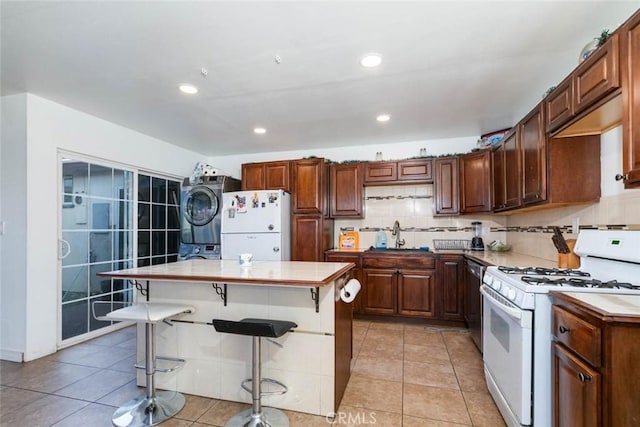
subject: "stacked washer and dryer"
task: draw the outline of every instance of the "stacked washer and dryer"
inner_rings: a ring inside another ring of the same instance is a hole
[[[203,176],[199,184],[191,184],[189,178],[184,179],[181,191],[181,242],[179,250],[179,259],[183,260],[196,258],[209,259],[221,259],[221,253],[220,240],[223,193],[237,191],[241,189],[241,181],[227,176],[214,175],[212,176]]]

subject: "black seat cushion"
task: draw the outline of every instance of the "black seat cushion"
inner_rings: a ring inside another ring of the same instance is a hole
[[[298,326],[296,323],[289,321],[265,319],[247,318],[238,321],[232,321],[220,319],[213,319],[212,322],[215,329],[219,332],[243,335],[254,336],[277,338],[282,336],[290,330]]]

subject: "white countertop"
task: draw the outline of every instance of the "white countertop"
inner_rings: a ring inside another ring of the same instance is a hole
[[[592,309],[605,316],[625,316],[640,317],[640,295],[618,294],[594,293],[568,292],[561,292],[564,294],[587,305]]]
[[[237,260],[217,260],[193,259],[172,263],[133,268],[101,273],[97,276],[132,279],[192,282],[227,283],[241,283],[255,285],[273,285],[319,287],[327,286],[350,270],[354,265],[350,263],[290,261],[254,261],[250,267],[241,267]]]

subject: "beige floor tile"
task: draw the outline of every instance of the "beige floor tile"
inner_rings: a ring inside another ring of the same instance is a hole
[[[105,348],[100,352],[82,357],[72,362],[77,365],[100,368],[106,368],[120,361],[131,357],[136,353],[135,349],[124,348],[113,346],[107,349]]]
[[[194,424],[193,423],[192,421],[184,420],[176,418],[172,418],[158,425],[164,427],[190,427]]]
[[[458,390],[409,384],[405,383],[403,390],[403,414],[413,416],[442,421],[464,424],[471,424],[471,420],[464,400],[461,392]]]
[[[131,339],[132,338],[136,338],[136,325],[131,326],[127,327],[88,341],[89,344],[109,347],[113,347],[123,343]]]
[[[186,394],[184,394],[185,398],[185,405],[181,411],[177,415],[176,413],[176,418],[181,418],[179,419],[194,421],[198,419],[207,412],[208,409],[216,402],[212,399],[204,397]]]
[[[224,426],[228,420],[238,413],[251,407],[249,404],[220,400],[213,399],[213,404],[201,417],[196,420],[199,423],[201,423],[218,426]]]
[[[404,361],[410,361],[426,363],[434,363],[451,365],[450,358],[446,348],[437,346],[432,347],[419,345],[405,344],[404,347]]]
[[[333,426],[338,427],[373,426],[396,427],[402,427],[402,415],[398,413],[384,412],[384,411],[353,407],[344,405],[341,405],[333,420]]]
[[[404,331],[404,323],[388,322],[371,322],[369,326],[369,331],[377,331],[382,330],[399,332]]]
[[[443,364],[432,364],[408,361],[404,361],[404,373],[403,378],[405,383],[415,384],[427,386],[449,388],[459,390],[458,382],[452,366]]]
[[[135,375],[133,372],[129,373],[107,370],[101,370],[55,392],[56,395],[90,401],[96,401],[126,384],[135,379]]]
[[[462,350],[470,352],[477,351],[479,356],[480,354],[468,333],[443,333],[442,335],[446,346],[449,351],[453,351]]]
[[[282,412],[284,412],[289,419],[289,427],[329,427],[330,425],[325,417],[321,416],[286,410]]]
[[[6,414],[12,411],[28,405],[30,403],[47,396],[47,394],[22,389],[2,386],[0,389],[0,419]]]
[[[504,421],[499,412],[499,411],[490,395],[486,392],[468,392],[466,390],[463,394],[470,415],[474,426],[483,427],[500,427],[505,426]]]
[[[112,420],[112,416],[116,408],[111,406],[92,403],[56,423],[52,425],[56,427],[76,427],[80,426],[103,427],[108,427],[113,426]]]
[[[476,353],[464,350],[453,350],[450,354],[450,358],[452,363],[454,367],[459,367],[471,369],[483,369],[483,362],[478,351]]]
[[[0,361],[0,384],[10,386],[20,385],[25,382],[46,374],[60,365],[59,363],[46,358],[43,358],[24,363],[20,363],[5,361]]]
[[[472,424],[466,424],[452,423],[441,421],[415,417],[406,415],[403,415],[403,420],[402,427],[459,427]]]
[[[474,368],[468,368],[457,366],[454,369],[459,383],[460,389],[464,391],[476,391],[488,393],[484,372],[482,369]]]
[[[403,360],[379,358],[373,358],[364,356],[360,356],[357,360],[354,368],[352,372],[364,376],[375,378],[401,382],[403,377]]]
[[[432,332],[422,329],[410,329],[404,331],[404,344],[419,345],[424,346],[446,348],[444,341],[441,334],[437,332]]]
[[[2,417],[2,426],[13,426],[48,427],[62,420],[68,416],[78,411],[89,404],[88,402],[57,396],[51,395],[47,396],[32,402]]]
[[[403,344],[403,330],[383,329],[372,329],[370,328],[366,335],[366,340],[380,340],[385,342],[389,344]]]
[[[135,367],[136,362],[137,364],[137,359],[135,353],[123,359],[118,361],[112,365],[108,365],[107,369],[112,370],[123,372],[135,372],[136,368]]]
[[[139,396],[144,395],[146,391],[144,387],[138,387],[136,384],[136,380],[132,380],[126,384],[101,398],[97,402],[104,404],[118,407],[133,399],[137,398]]]
[[[58,362],[73,363],[83,358],[98,354],[105,351],[104,346],[100,346],[87,343],[82,343],[61,350],[46,357],[49,360]]]
[[[25,380],[19,381],[21,388],[48,393],[61,389],[93,374],[99,371],[99,369],[90,367],[67,364],[59,363],[55,363],[49,370],[37,376]]]
[[[389,343],[383,339],[365,338],[357,357],[383,358],[388,359],[399,360],[403,360],[403,347],[402,342]]]
[[[402,413],[402,383],[365,377],[353,373],[344,394],[342,401],[342,405],[396,413]]]

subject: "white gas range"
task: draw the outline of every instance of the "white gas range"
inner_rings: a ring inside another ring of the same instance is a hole
[[[584,230],[580,232],[574,251],[580,256],[580,268],[576,270],[566,269],[487,267],[481,288],[483,296],[483,355],[487,385],[508,426],[513,427],[526,426],[547,427],[552,425],[552,365],[551,302],[548,294],[550,290],[627,294],[640,294],[640,231]]]

